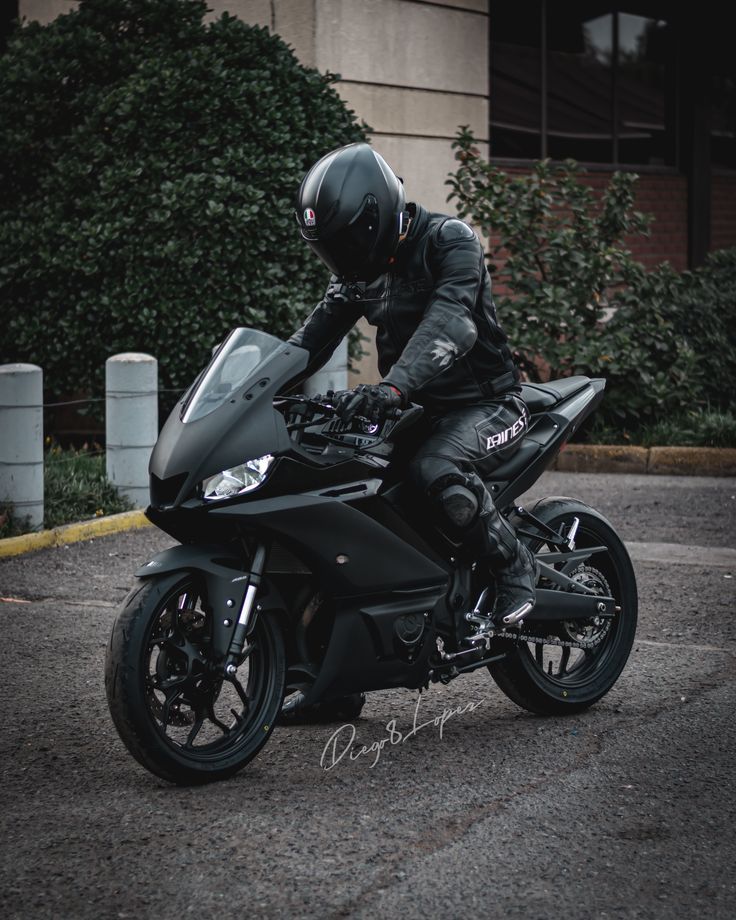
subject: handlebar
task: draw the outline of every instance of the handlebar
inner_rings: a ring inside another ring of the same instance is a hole
[[[332,396],[329,392],[325,398],[320,394],[314,397],[304,395],[290,396],[281,396],[274,400],[274,407],[279,408],[287,404],[293,404],[295,410],[299,406],[303,406],[305,411],[294,413],[298,416],[310,416],[302,421],[294,421],[286,426],[290,432],[301,431],[319,423],[321,415],[324,419],[339,418]],[[397,432],[403,418],[406,424],[417,419],[423,413],[423,409],[417,405],[411,404],[404,409],[392,408],[380,422],[359,414],[343,422],[347,427],[352,423],[367,427],[380,426],[386,421],[393,422],[390,430],[383,437],[379,437],[369,446],[363,447],[353,443],[354,449],[364,451],[383,443]],[[323,433],[325,440],[332,441],[338,439]],[[401,424],[402,429],[407,425]],[[351,433],[346,430],[345,434]]]

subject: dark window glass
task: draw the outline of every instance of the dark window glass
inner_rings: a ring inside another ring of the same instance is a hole
[[[611,162],[614,154],[612,126],[612,60],[614,15],[608,13],[590,16],[581,9],[591,4],[550,4],[548,29],[547,126],[547,154],[555,159],[574,158],[581,161],[598,162]]]
[[[492,85],[490,147],[492,156],[534,159],[541,157],[541,2],[493,4],[490,19],[491,38],[490,49],[491,72],[490,77]]]
[[[627,163],[662,165],[673,162],[674,144],[674,132],[668,129],[668,120],[671,128],[674,120],[667,117],[667,87],[674,87],[674,80],[669,79],[668,53],[672,45],[669,28],[665,21],[624,13],[618,13],[618,64],[616,74],[616,95],[618,162]]]
[[[736,170],[736,73],[731,75],[721,74],[715,75],[712,89],[711,128],[711,161],[713,166],[732,170]]]
[[[675,163],[676,143],[674,29],[662,16],[664,5],[641,0],[618,4],[597,0],[513,0],[504,7],[492,3],[490,22],[491,86],[491,153],[492,157],[574,159],[584,162],[668,165]]]
[[[0,53],[4,50],[6,46],[8,38],[16,26],[19,15],[19,7],[18,0],[4,0],[0,5]]]

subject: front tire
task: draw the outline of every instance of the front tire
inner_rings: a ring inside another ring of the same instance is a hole
[[[106,656],[105,681],[109,709],[119,735],[134,758],[156,776],[184,786],[225,779],[244,767],[266,743],[279,713],[286,673],[284,644],[280,629],[271,617],[259,615],[245,649],[246,655],[234,680],[224,680],[213,659],[211,643],[211,612],[205,599],[202,580],[193,573],[175,573],[138,581],[116,618]]]
[[[568,574],[601,594],[611,593],[620,609],[614,619],[597,623],[591,621],[529,622],[524,631],[536,637],[551,637],[589,645],[585,650],[523,642],[513,645],[504,659],[488,666],[490,673],[502,691],[519,706],[538,714],[572,714],[585,710],[599,700],[613,687],[628,659],[635,637],[638,609],[637,587],[633,566],[625,546],[610,523],[598,512],[574,498],[543,499],[532,509],[534,514],[557,532],[563,524],[569,526],[575,517],[580,520],[575,547],[606,546],[608,551],[594,554]],[[538,540],[528,544],[535,553],[554,548]]]

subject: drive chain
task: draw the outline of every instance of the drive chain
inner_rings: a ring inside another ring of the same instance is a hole
[[[522,642],[580,649],[591,649],[601,643],[609,631],[607,629],[585,641],[562,640],[556,637],[542,637],[532,636],[525,633],[508,631],[507,630],[493,631],[493,638],[511,639],[517,642]]]

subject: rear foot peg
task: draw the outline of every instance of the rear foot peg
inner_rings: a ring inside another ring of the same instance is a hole
[[[523,619],[533,608],[534,604],[528,601],[518,608],[502,618],[502,622],[506,625],[523,625]]]

